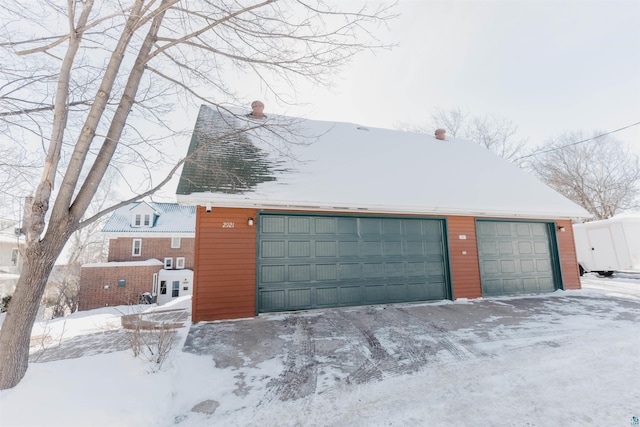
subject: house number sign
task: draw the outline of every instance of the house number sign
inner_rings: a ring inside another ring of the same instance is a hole
[[[235,228],[235,223],[233,222],[223,222],[222,224],[222,228]]]

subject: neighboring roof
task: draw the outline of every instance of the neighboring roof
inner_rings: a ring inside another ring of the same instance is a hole
[[[89,268],[104,268],[127,267],[140,267],[145,266],[164,265],[163,262],[153,258],[143,261],[115,261],[100,263],[91,263],[83,264],[82,268],[88,267]]]
[[[185,163],[177,191],[178,203],[197,205],[316,210],[487,216],[558,219],[591,217],[588,212],[519,168],[476,143],[453,138],[441,142],[430,135],[359,126],[354,124],[317,121],[271,115],[263,121],[223,112],[208,106],[202,106],[195,126],[188,153],[192,157]]]
[[[195,233],[195,206],[190,206],[180,205],[176,203],[135,202],[115,210],[101,231],[108,233],[141,233],[150,234],[173,233]],[[156,211],[158,215],[153,227],[135,227],[131,226],[132,216],[131,210],[141,203],[146,203]]]

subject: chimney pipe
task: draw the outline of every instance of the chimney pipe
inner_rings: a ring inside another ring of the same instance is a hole
[[[266,118],[266,117],[263,112],[264,110],[264,103],[258,100],[251,102],[252,113],[249,116],[253,118],[257,118],[259,119]]]

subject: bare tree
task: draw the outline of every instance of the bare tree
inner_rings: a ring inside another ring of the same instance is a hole
[[[478,116],[470,116],[458,108],[447,111],[440,109],[431,115],[434,127],[446,129],[447,133],[452,136],[470,140],[476,142],[506,159],[520,165],[518,158],[523,155],[527,141],[516,138],[517,127],[510,120],[496,115]]]
[[[640,161],[639,156],[628,151],[620,141],[610,136],[595,137],[603,132],[593,132],[593,140],[581,132],[566,133],[549,142],[539,150],[540,154],[529,157],[529,169],[550,186],[583,207],[598,219],[608,218],[624,210],[638,207],[637,198],[640,193]]]
[[[168,181],[181,163],[177,162],[164,179],[150,186],[139,195],[85,219],[86,212],[105,173],[116,160],[143,162],[155,155],[153,162],[162,157],[162,149],[151,143],[174,135],[169,118],[177,103],[184,105],[204,102],[214,104],[237,102],[236,94],[225,85],[224,70],[236,70],[256,76],[270,89],[275,81],[291,82],[299,76],[324,84],[327,77],[359,51],[381,46],[368,31],[392,16],[388,5],[370,9],[353,3],[333,5],[321,1],[249,0],[242,2],[231,0],[188,2],[181,0],[69,0],[65,3],[42,0],[4,0],[0,6],[4,19],[0,41],[4,85],[0,85],[0,116],[4,121],[7,136],[19,140],[18,132],[28,132],[43,143],[45,156],[40,179],[34,194],[30,222],[22,227],[27,231],[24,267],[0,333],[0,389],[12,388],[22,379],[27,369],[29,337],[44,289],[55,260],[74,231],[98,219],[102,214],[151,193]],[[155,124],[147,138],[137,120]]]
[[[65,263],[54,267],[54,273],[49,276],[42,303],[46,307],[50,310],[50,315],[55,318],[64,316],[77,311],[80,286],[81,268],[83,264],[107,261],[108,251],[108,239],[100,232],[106,221],[106,216],[101,219],[91,223],[73,233],[68,241],[64,252],[67,256]],[[114,201],[113,188],[116,181],[116,177],[113,172],[108,172],[101,184],[88,209],[88,215],[94,215],[102,211]]]
[[[472,116],[458,108],[449,110],[437,109],[431,116],[431,123],[426,125],[417,125],[409,123],[397,123],[396,128],[407,131],[425,133],[433,133],[435,129],[442,128],[446,130],[448,136],[470,140],[476,142],[506,159],[519,165],[521,163],[519,159],[524,153],[527,140],[516,139],[517,126],[507,119],[496,115],[478,116]]]

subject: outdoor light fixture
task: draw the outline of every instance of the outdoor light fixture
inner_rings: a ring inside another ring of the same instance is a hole
[[[563,226],[559,226],[557,227],[560,232],[565,232],[565,227]]]
[[[254,219],[253,217],[249,217],[247,221],[248,226],[252,227],[254,224]]]

